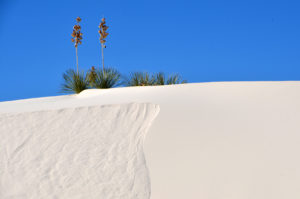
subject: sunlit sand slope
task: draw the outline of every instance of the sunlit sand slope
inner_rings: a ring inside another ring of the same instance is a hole
[[[87,90],[78,95],[32,99],[0,103],[0,113],[12,113],[45,110],[53,110],[83,106],[97,106],[103,104],[116,104],[132,102],[146,102],[157,104],[161,110],[147,134],[145,145],[145,151],[146,165],[149,169],[151,184],[151,199],[197,199],[201,198],[226,199],[267,199],[300,198],[300,160],[299,156],[300,148],[300,82],[291,82],[231,82],[199,83],[169,86],[118,88],[105,90]]]
[[[12,114],[0,114],[0,199],[52,199],[56,198],[63,199],[97,199],[101,198],[110,199],[120,198],[131,199],[150,198],[150,182],[143,150],[144,139],[147,131],[159,110],[158,105],[146,104],[128,104],[124,105],[115,105],[72,108],[57,110],[31,112]]]

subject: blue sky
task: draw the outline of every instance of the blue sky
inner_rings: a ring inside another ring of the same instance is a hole
[[[75,68],[75,49],[70,40],[73,25],[77,16],[82,17],[83,44],[78,48],[79,60],[79,67],[84,70],[101,64],[98,24],[103,16],[107,18],[108,30],[107,47],[104,52],[106,66],[113,66],[126,75],[131,71],[147,71],[151,72],[162,71],[169,73],[179,73],[190,82],[231,81],[261,81],[300,80],[300,1],[282,0],[265,1],[261,0],[238,1],[226,0],[183,0],[179,1],[173,0],[129,0],[125,1],[107,0],[82,1],[54,0],[50,1],[32,0],[0,0],[0,82],[1,88],[0,101],[37,97],[59,95],[62,73],[70,68]]]

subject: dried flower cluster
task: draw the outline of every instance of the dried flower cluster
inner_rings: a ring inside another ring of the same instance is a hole
[[[100,35],[100,43],[105,47],[104,43],[107,41],[105,39],[108,35],[108,33],[106,32],[108,28],[109,27],[105,25],[106,23],[105,18],[102,18],[101,22],[99,26],[99,31],[98,31]]]
[[[93,65],[87,75],[88,80],[91,87],[95,87],[96,77],[97,79],[97,76],[96,69]]]
[[[98,31],[100,35],[101,50],[102,52],[102,61],[103,73],[105,73],[104,66],[104,54],[103,49],[106,48],[105,42],[107,41],[105,40],[108,35],[108,33],[106,32],[108,28],[109,27],[105,25],[106,23],[105,18],[102,18],[101,22],[99,26],[99,31]]]
[[[76,55],[76,60],[77,70],[77,74],[79,74],[78,61],[78,54],[77,50],[78,44],[81,44],[82,36],[83,35],[81,31],[81,25],[80,27],[79,23],[81,20],[80,16],[79,18],[78,16],[76,19],[77,24],[73,26],[73,31],[71,35],[72,37],[71,41],[75,43]]]
[[[81,44],[82,43],[81,39],[82,41],[82,35],[83,35],[81,31],[81,25],[80,27],[79,22],[82,20],[80,19],[82,18],[78,17],[76,19],[77,24],[73,26],[73,31],[71,35],[72,37],[71,41],[75,43],[74,46],[75,44],[75,48],[77,48],[78,44]]]

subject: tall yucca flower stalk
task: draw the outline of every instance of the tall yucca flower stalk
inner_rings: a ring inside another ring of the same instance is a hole
[[[81,44],[82,43],[81,39],[82,41],[82,35],[83,35],[81,31],[81,25],[80,27],[79,23],[81,20],[80,16],[79,18],[78,16],[76,19],[77,25],[76,23],[73,27],[73,31],[71,35],[72,37],[71,41],[75,43],[74,44],[76,51],[76,60],[77,70],[77,74],[79,74],[78,61],[78,44]]]
[[[106,32],[108,28],[109,27],[105,25],[106,23],[105,18],[102,18],[101,22],[99,26],[99,31],[98,31],[100,35],[101,50],[102,54],[102,58],[103,74],[105,70],[104,69],[104,56],[103,49],[106,48],[106,44],[105,46],[106,41],[107,40],[105,40],[108,35],[108,33]]]

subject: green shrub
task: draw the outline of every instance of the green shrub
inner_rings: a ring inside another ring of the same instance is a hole
[[[126,85],[129,86],[148,86],[159,85],[163,85],[180,84],[185,83],[188,81],[182,79],[178,74],[173,75],[169,75],[168,77],[162,72],[151,74],[147,72],[133,72],[135,73],[131,73],[129,77],[126,81]]]
[[[116,69],[112,68],[104,68],[104,70],[100,69],[96,69],[95,72],[96,75],[93,83],[91,84],[96,88],[112,88],[121,85],[121,75]]]
[[[178,74],[169,75],[167,78],[166,75],[162,72],[160,72],[155,74],[155,85],[163,85],[180,84],[187,83],[187,81],[186,80],[182,80],[181,76]]]
[[[158,72],[160,73],[156,73],[155,76],[155,85],[165,85],[166,79],[165,74],[162,72]]]
[[[166,85],[177,84],[182,84],[187,83],[187,81],[182,79],[180,75],[178,74],[174,74],[169,76],[168,77],[165,83]]]
[[[79,93],[84,90],[87,89],[88,89],[89,83],[86,76],[84,72],[78,72],[72,69],[68,69],[63,75],[64,82],[62,85],[62,92],[67,93]]]
[[[154,85],[155,83],[155,77],[147,72],[135,72],[130,74],[129,78],[127,78],[125,84],[128,86],[147,86]]]

